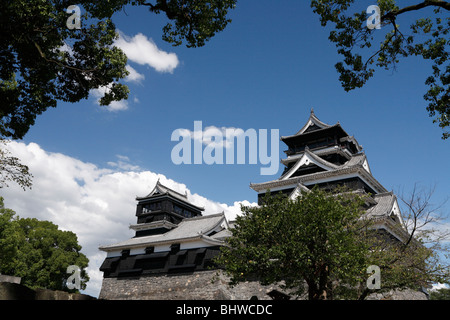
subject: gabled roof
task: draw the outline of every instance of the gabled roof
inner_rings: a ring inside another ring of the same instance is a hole
[[[143,197],[140,197],[136,196],[136,200],[140,201],[150,199],[150,198],[159,196],[168,195],[183,202],[188,204],[193,207],[198,209],[199,210],[204,211],[204,208],[200,207],[199,207],[188,202],[187,193],[183,194],[180,193],[161,184],[159,180],[159,178],[155,186],[151,192],[147,195]]]
[[[349,168],[358,166],[363,168],[369,173],[371,173],[367,160],[365,153],[361,153],[354,155],[345,163],[341,165],[337,165],[333,163],[327,161],[323,159],[319,156],[307,149],[305,151],[301,153],[296,162],[286,173],[281,176],[278,180],[285,180],[291,178],[294,173],[303,165],[308,165],[312,163],[328,171]]]
[[[321,129],[330,127],[331,126],[319,120],[314,113],[313,108],[311,108],[310,116],[307,122],[306,123],[295,135],[303,134],[307,129],[314,125],[320,128]]]
[[[211,241],[219,243],[221,238],[207,235],[224,224],[226,229],[228,226],[224,213],[218,213],[220,214],[207,215],[184,219],[174,228],[166,233],[154,235],[132,238],[112,245],[100,246],[99,249],[103,251],[111,251],[134,248],[152,246],[156,245],[177,243],[193,241],[202,239],[211,244]]]
[[[310,191],[310,189],[309,189],[301,183],[299,182],[295,188],[289,195],[289,199],[293,200],[298,197],[301,193],[303,191]]]
[[[187,199],[187,193],[183,194],[177,192],[165,186],[160,183],[159,178],[155,186],[151,192],[147,195],[143,197],[140,197],[136,196],[136,200],[141,200],[149,198],[155,195],[158,195],[169,194],[181,200],[186,201]]]
[[[336,134],[339,138],[345,137],[350,135],[342,128],[339,122],[337,124],[330,126],[310,131],[302,133],[301,134],[297,133],[293,135],[287,136],[281,136],[280,139],[281,140],[288,145],[291,143],[300,143],[330,135]]]
[[[354,136],[348,136],[340,138],[340,142],[348,141],[349,142],[353,143],[358,151],[358,152],[362,151],[363,148],[362,145],[360,145]]]
[[[308,165],[312,163],[328,171],[336,169],[340,167],[336,165],[327,161],[316,155],[308,149],[305,149],[302,153],[302,155],[292,167],[284,174],[278,179],[280,180],[284,180],[290,178],[300,167],[304,165]]]
[[[362,151],[362,147],[353,136],[350,136],[342,127],[339,122],[333,125],[329,125],[319,120],[314,113],[313,109],[311,109],[310,117],[304,126],[296,133],[292,135],[288,136],[281,136],[280,139],[289,146],[292,144],[300,143],[304,143],[309,140],[313,140],[324,136],[325,135],[337,135],[341,142],[347,141],[351,143],[355,146],[357,152]]]
[[[296,133],[292,135],[288,136],[281,136],[279,139],[284,140],[292,138],[303,135],[307,135],[314,132],[318,131],[322,131],[331,128],[338,128],[344,132],[345,133],[344,137],[345,136],[349,135],[341,127],[339,122],[338,122],[334,125],[330,125],[323,122],[318,119],[313,110],[313,108],[311,108],[310,116],[304,126]]]
[[[339,168],[347,168],[351,167],[360,166],[367,170],[370,174],[370,172],[371,171],[364,167],[364,164],[367,160],[365,153],[361,153],[354,155],[345,163]]]
[[[378,229],[384,229],[399,240],[404,241],[410,237],[409,234],[403,225],[403,220],[398,203],[397,198],[393,192],[386,192],[384,193],[377,194],[373,197],[376,202],[374,206],[368,209],[362,217],[364,219],[369,219],[374,222],[374,226],[371,228]]]
[[[377,194],[373,196],[373,197],[377,204],[366,211],[365,217],[376,218],[389,217],[394,218],[397,222],[401,222],[402,220],[400,209],[398,205],[397,198],[393,192],[386,192],[384,193]]]
[[[343,147],[336,145],[324,148],[316,149],[312,151],[315,155],[320,156],[325,156],[331,154],[338,154],[345,158],[349,160],[353,155],[345,148],[341,148]],[[282,164],[286,165],[292,162],[295,162],[304,155],[300,152],[292,155],[288,155],[287,158],[279,160]]]
[[[260,183],[250,183],[250,188],[258,192],[264,192],[268,189],[274,190],[278,190],[296,185],[300,182],[306,185],[306,186],[320,182],[329,181],[336,181],[344,177],[358,176],[370,184],[368,185],[377,193],[383,193],[387,191],[362,165],[358,163],[354,165],[344,165],[335,170],[325,171],[287,178],[284,180],[278,179]]]
[[[393,205],[395,199],[395,195],[391,192],[387,192],[383,193],[374,195],[374,200],[375,200],[377,204],[367,210],[366,215],[366,216],[371,217],[377,217],[389,215]]]

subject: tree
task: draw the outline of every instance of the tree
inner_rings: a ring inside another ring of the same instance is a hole
[[[4,140],[0,140],[0,188],[8,187],[9,181],[13,181],[17,183],[22,189],[31,188],[32,182],[32,175],[29,171],[28,166],[22,164],[17,157],[10,156],[9,152],[4,146],[10,141]]]
[[[433,122],[438,124],[444,130],[450,125],[450,66],[448,62],[450,41],[448,35],[450,31],[450,19],[448,15],[450,8],[450,2],[441,0],[423,0],[416,4],[409,4],[402,7],[397,6],[399,1],[391,0],[377,0],[380,11],[381,28],[385,33],[384,39],[377,46],[374,38],[379,36],[381,30],[367,27],[367,8],[358,7],[354,0],[311,0],[311,8],[319,15],[322,26],[332,23],[334,27],[329,36],[329,40],[336,44],[337,52],[343,56],[343,61],[337,63],[335,67],[340,75],[339,79],[344,89],[348,91],[361,87],[373,76],[375,71],[374,66],[387,69],[395,70],[400,58],[410,56],[420,56],[424,59],[432,61],[432,74],[426,79],[425,83],[429,88],[424,97],[430,117],[435,117]],[[423,17],[413,22],[408,29],[398,24],[399,17],[407,19],[409,14],[415,11],[423,12]],[[447,139],[450,135],[448,131],[443,131],[442,139]],[[356,10],[364,10],[351,14]]]
[[[369,263],[380,266],[382,281],[382,288],[377,291],[384,292],[394,289],[414,289],[418,290],[429,287],[432,283],[447,283],[450,278],[450,267],[445,261],[448,256],[449,248],[446,244],[449,238],[450,232],[436,227],[444,219],[444,215],[439,213],[439,209],[443,206],[445,202],[434,206],[431,201],[435,188],[424,189],[415,184],[408,195],[399,191],[402,217],[400,223],[394,224],[387,218],[388,225],[392,233],[400,237],[400,241],[392,241],[393,239],[385,234],[383,236],[375,235],[368,240],[372,243],[369,259]],[[358,299],[363,299],[372,292],[364,287]]]
[[[227,239],[216,262],[230,278],[231,285],[250,280],[259,281],[262,285],[277,284],[296,296],[303,296],[306,292],[309,299],[364,299],[372,292],[386,292],[393,289],[419,289],[434,282],[446,283],[449,278],[449,270],[439,265],[438,252],[433,248],[427,247],[417,233],[410,234],[401,224],[386,216],[382,222],[391,232],[387,233],[376,226],[377,221],[365,216],[366,197],[353,192],[328,193],[315,187],[294,200],[281,196],[274,197],[266,196],[263,205],[256,207],[242,207],[243,214],[237,217],[235,225],[231,230],[233,235]],[[368,286],[368,268],[372,266],[378,267],[381,281],[380,288]]]
[[[450,300],[450,288],[446,287],[448,288],[443,288],[432,291],[431,291],[430,295],[430,299],[433,300]]]
[[[163,11],[169,20],[173,21],[166,24],[163,28],[163,40],[173,44],[175,46],[181,45],[185,39],[187,47],[200,47],[205,45],[206,41],[208,41],[218,32],[222,31],[232,21],[227,16],[228,11],[235,7],[237,0],[156,0],[152,3],[146,0],[122,1],[122,2],[145,6],[147,6],[150,12],[158,14]]]
[[[48,221],[43,221],[33,218],[17,218],[14,211],[4,207],[3,198],[0,196],[0,273],[21,277],[21,283],[33,289],[38,288],[45,288],[56,290],[72,291],[67,288],[66,283],[71,275],[66,272],[69,265],[77,265],[80,269],[80,289],[85,289],[89,278],[85,269],[89,263],[86,256],[80,252],[81,248],[78,244],[77,237],[73,232],[59,230],[56,225]]]
[[[399,192],[399,197],[401,201],[403,220],[403,228],[408,231],[409,236],[405,244],[406,246],[413,240],[419,241],[423,244],[425,256],[425,266],[421,268],[419,266],[416,270],[421,270],[425,281],[429,283],[448,283],[450,274],[450,266],[447,259],[450,258],[450,247],[449,243],[450,237],[450,231],[445,225],[445,220],[449,218],[447,213],[441,211],[448,199],[438,204],[434,204],[432,199],[435,192],[436,186],[428,188],[424,188],[415,183],[409,193]]]
[[[72,12],[73,2],[68,0],[58,1],[18,0],[0,2],[0,97],[0,133],[2,137],[22,138],[34,123],[37,116],[50,107],[56,107],[58,101],[77,102],[88,97],[90,90],[102,87],[108,88],[100,101],[101,106],[127,98],[130,89],[119,81],[128,75],[126,68],[127,58],[121,50],[113,45],[117,35],[115,26],[111,19],[113,14],[128,5],[147,6],[152,13],[164,12],[170,21],[163,29],[163,39],[178,46],[185,40],[188,47],[202,46],[217,32],[223,30],[230,20],[226,18],[228,10],[234,7],[236,0],[158,0],[154,2],[141,0],[112,0],[107,2],[88,0],[77,1],[84,13],[79,15]]]
[[[266,196],[261,207],[242,207],[243,214],[237,217],[232,233],[216,261],[230,277],[232,284],[249,280],[258,280],[264,285],[278,283],[295,295],[300,296],[308,292],[308,299],[330,299],[337,284],[335,280],[340,279],[347,284],[355,285],[361,281],[360,277],[365,272],[366,264],[367,243],[360,240],[361,220],[358,219],[362,214],[361,208],[363,199],[354,194],[342,194],[334,196],[316,188],[292,201],[286,198]]]

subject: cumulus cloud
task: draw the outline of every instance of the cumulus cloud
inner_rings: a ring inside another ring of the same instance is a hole
[[[177,55],[174,53],[168,53],[158,48],[151,38],[147,38],[143,33],[139,33],[133,37],[130,37],[119,31],[119,37],[114,44],[121,49],[127,56],[129,60],[142,65],[147,65],[159,72],[167,72],[172,73],[174,69],[178,66],[179,62]]]
[[[130,161],[129,157],[121,155],[116,155],[117,161],[111,161],[107,162],[108,165],[114,168],[121,170],[130,171],[134,171],[142,169],[139,166],[131,164]]]
[[[134,82],[139,83],[146,78],[145,77],[145,76],[136,71],[134,68],[127,64],[126,67],[126,68],[129,73],[129,74],[125,79],[126,82]]]
[[[8,146],[11,153],[29,167],[34,176],[32,189],[24,191],[14,183],[8,188],[2,188],[0,193],[5,199],[5,206],[14,210],[21,217],[32,217],[53,222],[63,230],[69,230],[77,234],[79,243],[82,247],[82,251],[90,260],[88,270],[90,278],[85,293],[98,297],[101,287],[102,275],[99,268],[106,254],[98,250],[98,246],[119,242],[135,236],[128,226],[136,223],[135,210],[136,202],[134,197],[149,194],[159,178],[161,183],[181,193],[187,193],[189,201],[194,204],[205,208],[204,215],[225,212],[228,219],[234,219],[240,212],[240,204],[256,205],[247,201],[237,201],[231,205],[215,202],[197,194],[192,194],[185,184],[179,183],[160,174],[144,170],[133,165],[127,156],[117,155],[116,160],[109,163],[110,168],[102,168],[60,153],[51,153],[44,150],[37,144],[12,141]]]
[[[432,289],[431,287],[430,291],[437,291],[443,289],[450,289],[450,286],[448,284],[440,283],[434,283],[436,284],[432,284]]]
[[[109,111],[114,112],[116,112],[126,110],[129,108],[128,103],[129,102],[125,100],[122,100],[118,101],[112,101],[109,105],[101,107],[104,108]],[[97,104],[100,105],[100,99],[110,90],[110,86],[103,86],[96,89],[91,90],[91,94],[97,99]]]
[[[179,63],[178,56],[174,53],[169,53],[159,49],[152,39],[147,38],[144,34],[139,33],[131,38],[118,30],[119,34],[119,38],[114,43],[114,45],[120,48],[126,54],[129,61],[142,65],[146,65],[153,68],[158,72],[163,73],[172,73]],[[124,80],[131,83],[140,83],[145,79],[145,75],[139,72],[129,64],[127,64],[126,68],[129,74]],[[124,100],[111,102],[110,105],[102,107],[107,111],[116,112],[126,110],[129,108],[128,101]],[[109,90],[109,86],[104,86],[91,91],[92,95],[97,99],[97,104],[99,104],[99,100]],[[68,51],[71,47],[63,46],[61,50],[65,50]]]
[[[194,141],[197,141],[203,144],[214,148],[215,147],[233,148],[235,143],[234,142],[234,138],[246,135],[247,132],[240,128],[230,127],[226,127],[208,126],[204,128],[200,128],[200,132],[196,130],[192,131],[188,129],[177,129],[180,137],[190,138]]]

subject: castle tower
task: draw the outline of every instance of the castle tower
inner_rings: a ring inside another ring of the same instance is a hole
[[[366,216],[372,218],[376,221],[376,228],[380,231],[394,236],[399,240],[404,239],[407,235],[398,227],[401,223],[402,219],[396,196],[392,192],[388,192],[378,180],[372,175],[367,158],[362,147],[354,137],[349,135],[338,122],[334,125],[327,124],[319,120],[312,109],[309,118],[303,127],[295,134],[288,136],[282,136],[281,140],[287,145],[288,149],[284,151],[287,157],[280,160],[286,167],[278,179],[261,183],[253,183],[249,186],[258,192],[258,202],[259,204],[266,193],[275,194],[281,193],[293,199],[299,195],[302,190],[307,191],[316,185],[330,191],[339,186],[346,186],[351,190],[370,195],[367,199],[367,204]]]
[[[217,255],[225,237],[229,236],[228,223],[223,213],[202,215],[203,209],[189,202],[186,194],[181,194],[163,185],[158,181],[152,191],[144,197],[135,197],[138,202],[136,211],[137,223],[129,226],[136,232],[135,237],[115,244],[101,246],[98,248],[108,254],[100,268],[104,275],[101,292],[99,298],[104,299],[169,299],[178,298],[190,299],[189,294],[177,297],[177,292],[170,292],[181,282],[177,276],[186,277],[191,284],[191,274],[203,271],[210,272],[209,268],[212,264],[212,259]],[[187,289],[182,283],[182,289]]]
[[[158,234],[162,234],[174,228],[185,218],[190,218],[202,216],[201,212],[205,210],[188,202],[186,194],[181,194],[162,185],[158,180],[153,190],[147,196],[141,197],[135,197],[138,202],[136,212],[137,220],[137,224],[131,225],[130,228],[136,231],[136,237],[139,237]]]
[[[144,197],[136,197],[137,203],[136,213],[137,223],[129,227],[136,232],[133,238],[114,244],[98,247],[108,254],[100,268],[104,275],[99,299],[247,299],[254,297],[267,300],[275,288],[262,286],[257,282],[247,282],[232,288],[225,286],[226,279],[222,277],[218,280],[217,270],[210,270],[212,260],[218,253],[226,238],[231,236],[232,222],[228,223],[223,213],[202,215],[204,209],[189,202],[186,194],[179,193],[163,185],[158,181],[152,191]],[[282,193],[291,198],[299,196],[302,190],[308,191],[315,186],[331,190],[343,184],[355,192],[367,193],[365,216],[372,219],[378,232],[398,241],[403,241],[409,236],[405,230],[401,228],[402,220],[396,196],[392,192],[388,192],[373,176],[366,156],[361,145],[343,129],[339,122],[334,125],[329,125],[319,120],[312,109],[309,118],[304,126],[296,134],[280,137],[287,146],[286,157],[280,161],[285,165],[285,170],[278,179],[261,183],[250,184],[251,188],[258,192],[258,203],[267,192],[274,193]]]

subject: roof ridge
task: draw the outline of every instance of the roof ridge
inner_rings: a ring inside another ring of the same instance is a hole
[[[394,196],[396,195],[392,192],[394,191],[388,191],[380,193],[374,195],[374,197],[379,196],[384,196],[390,194],[393,196]]]
[[[345,131],[340,124],[341,123],[337,123],[333,125],[327,125],[327,127],[322,128],[312,131],[299,133],[301,130],[295,134],[287,136],[281,136],[280,139],[282,140],[288,138],[305,134],[305,135],[316,132],[321,130],[325,130],[331,128],[340,126],[345,133],[347,133]]]
[[[311,108],[310,115],[306,123],[296,134],[296,135],[301,134],[303,134],[307,128],[311,126],[311,125],[315,125],[321,127],[321,129],[326,128],[331,126],[326,123],[321,121],[315,114],[313,108]]]
[[[181,221],[189,221],[205,219],[213,217],[225,216],[224,212],[220,212],[222,213],[208,214],[206,214],[201,216],[197,216],[189,218],[185,218]]]
[[[306,152],[314,157],[317,161],[321,162],[327,166],[331,167],[336,169],[341,167],[328,161],[315,154],[315,153],[309,150],[309,148],[305,148],[305,152]]]
[[[166,186],[161,183],[159,179],[158,180],[156,186],[155,184],[155,189],[158,185],[160,186],[166,189],[167,189],[166,194],[168,191],[173,192],[187,199],[187,191],[185,191],[185,194],[183,194]]]
[[[363,167],[364,161],[367,160],[367,157],[365,153],[361,152],[359,153],[353,154],[350,159],[340,166],[339,167],[341,168],[356,167],[356,166]],[[349,164],[353,159],[354,164],[350,165]],[[360,158],[362,159],[357,159]]]
[[[340,168],[340,166],[338,166],[321,158],[321,157],[315,154],[307,148],[305,148],[302,155],[296,160],[294,165],[284,174],[277,180],[283,180],[288,179],[287,176],[291,177],[301,166],[299,164],[303,159],[305,157],[309,157],[315,165],[324,169],[328,171],[336,170]],[[324,166],[325,168],[321,167]],[[330,170],[327,169],[329,168]]]
[[[316,179],[320,179],[339,176],[340,175],[350,173],[360,173],[363,177],[371,182],[376,189],[382,190],[386,190],[376,178],[372,174],[368,172],[361,166],[352,166],[350,167],[341,167],[335,170],[306,174],[302,176],[291,177],[283,180],[280,178],[274,180],[258,183],[250,183],[250,188],[256,191],[261,188],[262,189],[269,189],[280,186],[285,185],[291,182],[293,184],[299,181],[303,183],[305,181],[315,181]],[[378,192],[377,194],[382,193]]]

